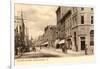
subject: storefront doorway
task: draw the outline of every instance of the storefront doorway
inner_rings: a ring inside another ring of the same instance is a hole
[[[85,50],[85,37],[80,37],[81,39],[81,50]]]

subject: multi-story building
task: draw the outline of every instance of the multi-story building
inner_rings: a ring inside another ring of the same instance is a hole
[[[56,26],[54,25],[55,26],[51,25],[48,25],[45,29],[45,37],[48,42],[48,46],[50,46],[54,47],[54,43],[56,39]]]
[[[45,27],[44,32],[44,33],[38,40],[39,43],[37,44],[41,43],[39,44],[43,45],[47,44],[48,47],[54,47],[54,43],[56,39],[56,26],[54,25],[49,25]]]
[[[62,36],[64,38],[67,45],[69,49],[75,50],[78,51],[85,50],[87,47],[89,52],[90,50],[92,53],[94,44],[94,38],[93,40],[94,36],[94,23],[93,19],[94,15],[93,17],[94,11],[93,13],[93,8],[85,7],[58,7],[57,12],[56,10],[57,18],[57,27],[58,33],[58,37],[60,40]]]

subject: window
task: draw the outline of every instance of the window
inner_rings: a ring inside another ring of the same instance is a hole
[[[81,16],[81,24],[84,24],[84,16]]]
[[[91,16],[91,24],[93,24],[93,16]]]
[[[84,10],[84,8],[81,8],[81,10]]]
[[[90,46],[93,46],[94,44],[94,30],[91,30],[90,33]]]
[[[17,26],[16,31],[18,34],[18,28]]]
[[[21,27],[20,25],[20,29],[21,31]]]
[[[85,41],[85,37],[80,37],[81,39],[81,41]]]
[[[93,8],[90,9],[93,10]]]

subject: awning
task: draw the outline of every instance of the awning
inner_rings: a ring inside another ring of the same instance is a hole
[[[49,43],[47,42],[44,43],[40,45],[47,45]]]
[[[57,43],[58,45],[60,41],[58,38],[57,41],[56,39],[54,45],[56,48]]]
[[[56,40],[55,43],[55,44],[59,44],[60,40]]]
[[[61,44],[65,43],[65,40],[62,40],[58,43]]]

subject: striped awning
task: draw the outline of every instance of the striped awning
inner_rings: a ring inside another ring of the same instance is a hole
[[[47,45],[49,43],[47,42],[44,43],[40,45]]]
[[[58,43],[61,44],[65,43],[65,40],[62,40]]]

